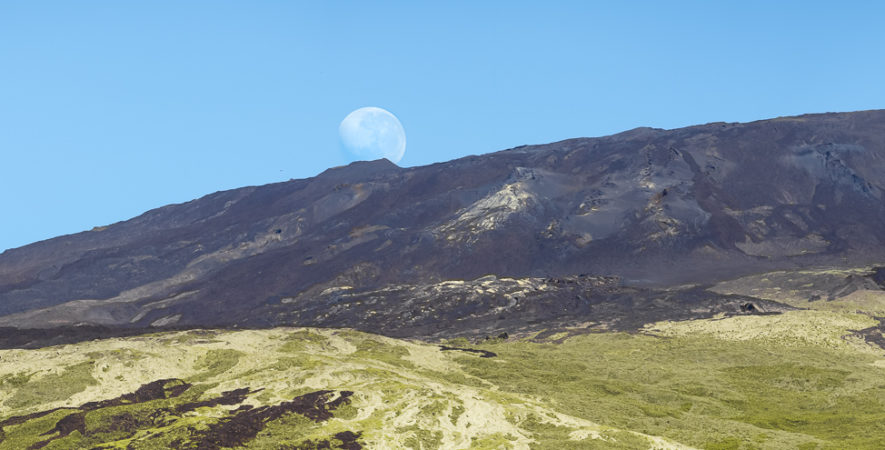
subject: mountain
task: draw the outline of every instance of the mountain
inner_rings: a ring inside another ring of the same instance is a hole
[[[89,324],[111,327],[278,326],[346,326],[396,336],[433,336],[443,333],[484,333],[586,323],[612,330],[640,327],[637,311],[645,311],[651,320],[786,310],[790,307],[740,294],[725,294],[706,289],[715,282],[770,270],[871,264],[885,259],[885,110],[796,116],[748,123],[715,123],[672,130],[641,128],[606,137],[573,139],[545,145],[527,146],[420,167],[402,168],[382,159],[327,170],[316,177],[215,193],[190,202],[158,208],[130,220],[5,251],[0,256],[0,327],[41,328]]]
[[[638,129],[612,136],[520,148],[407,170],[382,159],[331,169],[314,178],[220,192],[184,204],[167,206],[120,223],[11,250],[0,255],[0,449],[159,448],[621,449],[878,449],[885,440],[885,254],[885,203],[885,110],[782,118],[745,124],[711,124],[675,130]]]

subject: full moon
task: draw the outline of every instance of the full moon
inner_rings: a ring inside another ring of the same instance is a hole
[[[359,160],[372,160],[384,158],[396,163],[402,159],[406,146],[406,138],[404,130],[400,122],[395,115],[384,109],[376,107],[362,107],[348,114],[340,124],[339,129],[339,134],[345,149],[350,155]]]

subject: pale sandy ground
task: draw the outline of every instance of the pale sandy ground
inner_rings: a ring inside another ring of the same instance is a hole
[[[744,341],[751,340],[775,342],[783,346],[812,346],[844,350],[849,350],[878,355],[884,354],[882,349],[869,345],[859,337],[851,336],[849,330],[859,330],[877,325],[878,321],[864,314],[842,313],[808,310],[797,310],[775,315],[756,315],[727,317],[722,316],[709,319],[678,322],[665,321],[647,325],[643,331],[650,334],[665,336],[696,335],[704,335],[719,339],[731,341]]]

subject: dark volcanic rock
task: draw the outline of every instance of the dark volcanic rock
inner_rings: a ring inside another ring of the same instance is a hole
[[[496,353],[484,350],[478,349],[464,348],[456,347],[452,347],[444,345],[440,345],[440,351],[459,351],[469,353],[478,354],[482,358],[490,358],[497,357]]]
[[[583,273],[620,276],[626,286],[712,282],[753,272],[825,264],[864,263],[884,259],[885,213],[885,111],[811,115],[740,124],[716,123],[674,130],[638,129],[612,136],[531,146],[404,170],[384,160],[331,169],[314,178],[220,192],[183,204],[166,206],[124,222],[7,251],[0,255],[0,327],[49,327],[85,324],[114,326],[345,325],[355,323],[372,331],[433,335],[440,321],[472,316],[474,325],[490,320],[488,299],[427,315],[433,304],[418,305],[400,326],[389,312],[353,303],[348,307],[364,316],[352,320],[332,301],[334,290],[349,286],[352,292],[415,289],[448,280],[474,280],[487,274],[524,279]],[[536,308],[502,315],[514,325],[550,318],[545,309],[573,312],[583,307],[566,287]],[[625,291],[603,295],[606,305],[627,305],[636,300]]]
[[[57,422],[54,428],[40,435],[43,436],[56,435],[46,440],[40,441],[29,447],[29,450],[42,448],[49,444],[52,441],[67,436],[75,431],[85,435],[86,427],[85,418],[82,413],[76,413],[64,417]]]
[[[273,317],[279,325],[291,323],[320,327],[347,327],[399,337],[439,338],[493,336],[514,331],[524,334],[540,329],[558,327],[579,327],[610,330],[634,331],[649,323],[664,320],[682,320],[711,317],[721,313],[729,315],[758,313],[762,311],[775,313],[793,308],[773,302],[743,296],[717,294],[700,287],[687,287],[664,290],[624,286],[616,278],[583,276],[514,279],[486,276],[472,281],[449,281],[424,285],[388,285],[379,289],[363,290],[332,288],[320,293],[307,293],[302,296],[283,299],[281,304],[270,305],[254,313],[264,317]],[[752,311],[742,306],[749,303],[756,305]]]
[[[140,431],[154,429],[159,425],[164,426],[186,417],[197,408],[241,404],[248,395],[261,391],[244,388],[223,392],[220,396],[200,401],[179,404],[174,409],[163,403],[149,403],[155,400],[174,398],[180,396],[192,386],[180,379],[162,379],[144,385],[134,392],[111,399],[86,403],[77,408],[57,408],[21,416],[10,417],[0,422],[0,443],[5,442],[4,427],[22,424],[58,411],[67,410],[73,412],[59,419],[53,428],[40,435],[48,438],[32,445],[30,449],[39,449],[76,431],[83,437],[95,437],[109,432],[114,433],[114,440],[118,440],[121,436],[132,437]],[[277,404],[257,407],[243,405],[214,421],[204,430],[189,428],[191,435],[173,442],[174,448],[188,448],[211,449],[237,447],[251,440],[272,421],[291,414],[298,414],[318,423],[332,419],[336,409],[351,402],[352,391],[338,391],[321,390],[305,394]],[[135,404],[144,404],[141,414],[133,410],[122,410],[117,414],[107,413],[100,422],[93,421],[87,426],[86,412]],[[340,442],[338,448],[353,449],[362,449],[361,432],[342,431],[333,436]]]
[[[283,402],[278,405],[266,406],[241,410],[229,418],[212,425],[204,432],[199,434],[194,438],[197,448],[204,449],[215,449],[233,447],[237,447],[254,438],[271,421],[292,413],[296,413],[316,422],[326,421],[333,417],[333,411],[342,405],[350,403],[351,391],[341,391],[335,400],[329,401],[334,391],[322,390],[295,397],[291,402]],[[347,434],[341,436],[348,438],[345,444],[349,443],[354,444],[359,436]]]
[[[87,430],[85,412],[125,405],[130,405],[149,402],[154,400],[178,397],[192,386],[180,379],[162,379],[150,383],[144,384],[134,392],[122,395],[112,399],[85,403],[77,408],[61,407],[22,416],[16,416],[10,417],[0,422],[0,444],[5,440],[3,427],[16,425],[45,416],[54,412],[66,410],[77,411],[67,415],[58,420],[53,428],[40,435],[49,437],[32,445],[29,449],[37,449],[45,447],[53,441],[67,436],[76,431],[85,437],[103,431],[129,432],[131,437],[139,428],[155,425],[152,420],[145,424],[128,412],[108,417],[107,423],[102,423],[99,429]],[[229,396],[230,392],[225,392],[222,397]],[[220,402],[214,404],[227,404]]]
[[[875,317],[880,322],[876,326],[856,331],[854,334],[864,339],[866,342],[879,347],[885,350],[885,317]]]

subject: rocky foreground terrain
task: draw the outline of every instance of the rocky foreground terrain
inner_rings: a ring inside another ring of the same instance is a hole
[[[522,147],[423,167],[400,168],[384,160],[331,169],[313,178],[219,192],[185,204],[165,206],[130,220],[0,253],[0,449],[136,448],[483,448],[699,448],[722,449],[779,448],[825,449],[880,448],[885,438],[885,143],[885,110],[782,118],[744,124],[715,123],[675,130],[638,129],[612,136]]]

